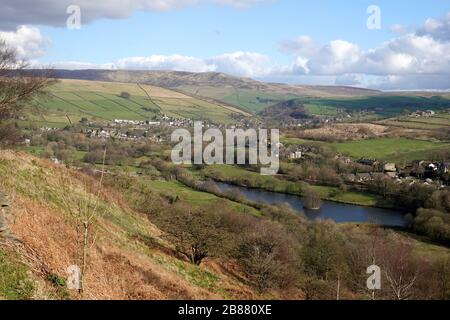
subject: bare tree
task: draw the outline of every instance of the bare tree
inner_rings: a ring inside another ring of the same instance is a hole
[[[66,179],[61,183],[64,187],[62,191],[58,196],[69,214],[75,219],[76,223],[77,231],[80,241],[80,250],[77,258],[80,269],[80,280],[79,293],[82,294],[84,292],[85,278],[88,257],[89,245],[95,243],[92,239],[92,230],[96,224],[99,213],[99,207],[100,197],[103,187],[103,182],[105,169],[106,147],[103,154],[103,160],[100,178],[95,190],[89,190],[88,186],[85,184],[82,190],[77,190],[77,188],[70,179]],[[81,192],[78,196],[74,196]]]
[[[419,276],[419,268],[413,256],[411,246],[403,243],[398,243],[394,244],[385,244],[381,249],[379,254],[380,258],[382,272],[390,290],[392,297],[398,300],[407,300],[414,297],[414,286],[415,286]]]
[[[19,58],[17,52],[13,49],[7,46],[6,42],[0,39],[0,126],[4,121],[12,118],[18,114],[26,104],[31,102],[34,97],[45,94],[45,89],[55,81],[50,77],[51,73],[49,70],[26,70],[28,65],[26,61]],[[2,136],[0,134],[0,144],[2,140]],[[12,137],[7,137],[10,141]]]

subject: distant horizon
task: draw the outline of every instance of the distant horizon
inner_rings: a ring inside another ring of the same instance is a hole
[[[450,5],[440,0],[419,1],[351,0],[344,2],[334,0],[316,1],[274,0],[133,0],[125,2],[74,0],[23,1],[3,0],[0,6],[0,36],[34,67],[51,66],[60,69],[109,69],[174,70],[194,72],[218,72],[270,82],[291,84],[359,87],[385,91],[436,90],[450,90]]]
[[[363,86],[352,85],[326,84],[322,85],[318,84],[318,85],[299,83],[280,82],[268,81],[256,78],[241,76],[235,76],[224,72],[216,71],[197,72],[178,70],[149,70],[127,69],[63,69],[60,68],[52,70],[56,71],[67,71],[71,72],[96,71],[115,71],[138,72],[148,72],[175,73],[198,74],[223,74],[227,76],[236,78],[247,79],[259,82],[268,84],[285,85],[297,86],[314,87],[325,87],[348,88],[358,89],[376,92],[388,93],[391,92],[395,93],[398,92],[427,92],[446,93],[450,93],[450,89],[408,89],[386,90],[368,88]],[[79,79],[73,78],[69,78],[57,77],[58,79],[69,80],[99,81],[111,82],[112,81],[98,80]],[[31,68],[27,70],[39,70],[36,68]]]

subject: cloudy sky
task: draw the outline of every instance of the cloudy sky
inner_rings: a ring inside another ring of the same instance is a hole
[[[415,89],[450,90],[450,1],[445,0],[370,0],[312,0],[50,0],[2,0],[0,4],[0,36],[11,46],[16,48],[21,56],[30,60],[34,66],[51,66],[57,68],[79,69],[98,68],[107,69],[174,70],[201,72],[216,71],[268,81],[308,84],[360,86],[386,90],[411,90]],[[81,29],[72,28],[77,21],[73,5],[80,7]]]

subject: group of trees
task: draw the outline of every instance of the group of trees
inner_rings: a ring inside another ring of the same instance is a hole
[[[375,263],[382,269],[382,290],[375,292],[375,299],[441,299],[450,297],[450,271],[448,258],[432,261],[415,253],[412,246],[394,232],[373,227],[360,227],[348,225],[340,225],[330,222],[311,222],[284,206],[260,206],[261,216],[240,212],[225,199],[200,206],[192,205],[173,195],[158,195],[137,177],[119,176],[110,182],[115,186],[122,185],[125,197],[135,209],[148,215],[149,219],[159,227],[179,258],[197,265],[213,260],[219,263],[227,261],[238,267],[231,272],[238,272],[241,277],[259,293],[276,292],[282,296],[311,299],[371,299],[373,293],[366,288],[367,267]],[[172,176],[182,176],[184,172],[173,169]],[[161,167],[164,162],[155,165]]]

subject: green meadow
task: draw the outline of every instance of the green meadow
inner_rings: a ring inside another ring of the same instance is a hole
[[[166,89],[150,86],[140,86],[130,83],[116,83],[70,80],[62,80],[50,88],[49,97],[39,98],[34,101],[33,105],[28,108],[28,121],[59,127],[72,123],[78,122],[83,118],[98,121],[109,121],[115,119],[138,120],[151,120],[161,113],[175,118],[201,120],[209,120],[224,123],[233,123],[232,115],[240,112],[239,110],[205,101]],[[120,96],[123,91],[130,94],[130,98],[124,98]]]
[[[381,138],[376,139],[357,141],[352,141],[340,143],[333,143],[325,144],[342,154],[347,155],[355,159],[364,158],[373,158],[381,160],[396,162],[410,162],[419,159],[426,159],[432,152],[439,151],[450,150],[450,143],[446,142],[436,142],[421,140],[402,138]]]

